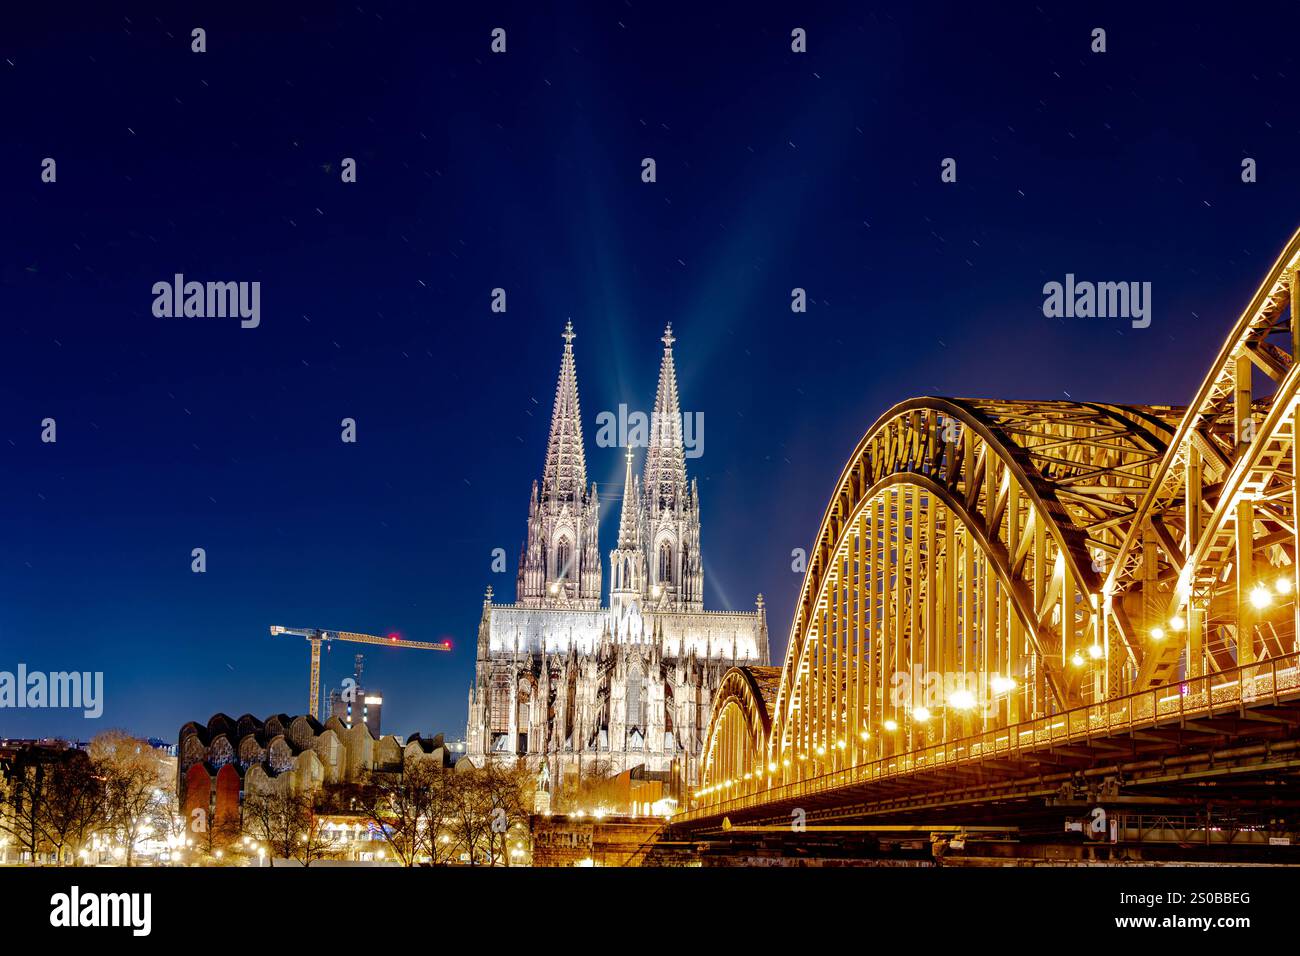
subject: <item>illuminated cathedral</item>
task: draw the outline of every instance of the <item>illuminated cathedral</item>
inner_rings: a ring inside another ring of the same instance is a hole
[[[572,776],[609,776],[640,767],[680,787],[695,785],[713,697],[724,672],[734,664],[768,665],[769,648],[762,594],[751,612],[704,610],[699,493],[695,481],[688,479],[671,326],[665,331],[657,390],[640,475],[634,474],[635,448],[627,448],[616,545],[608,554],[609,592],[603,603],[603,563],[599,545],[600,498],[595,484],[588,484],[571,322],[563,334],[564,344],[542,478],[533,484],[513,604],[497,604],[488,588],[479,625],[475,683],[469,694],[468,755],[473,762],[526,760],[551,787]]]

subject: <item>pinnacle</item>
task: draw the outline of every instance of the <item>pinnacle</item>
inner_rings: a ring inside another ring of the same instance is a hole
[[[662,504],[672,505],[684,494],[686,486],[685,456],[683,443],[681,414],[671,344],[676,341],[669,324],[662,339],[665,344],[655,402],[651,418],[651,431],[644,472],[644,487],[652,512],[657,512]]]
[[[625,480],[618,538],[618,549],[628,549],[637,547],[637,504],[634,492],[634,481],[632,467],[634,454],[629,447],[626,458]]]
[[[570,320],[563,334],[565,345],[557,385],[542,485],[544,499],[578,502],[582,498],[586,486],[585,455],[582,436],[579,397],[572,341],[576,337]]]

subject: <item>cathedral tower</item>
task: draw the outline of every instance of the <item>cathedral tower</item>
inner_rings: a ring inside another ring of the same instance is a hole
[[[700,549],[700,528],[698,490],[694,482],[687,482],[683,428],[672,349],[675,340],[669,323],[662,340],[664,347],[654,408],[651,417],[650,435],[643,480],[644,546],[652,607],[679,610],[697,611],[703,608],[703,573]]]
[[[540,483],[533,484],[528,521],[527,538],[521,554],[516,602],[529,607],[560,607],[595,608],[600,607],[602,571],[598,543],[598,497],[595,484],[586,487],[585,459],[575,364],[572,343],[575,336],[571,322],[567,323],[563,336],[565,343],[557,386],[544,472]]]

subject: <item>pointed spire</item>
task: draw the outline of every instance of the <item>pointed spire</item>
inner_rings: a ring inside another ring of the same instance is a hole
[[[573,330],[572,321],[567,321],[563,336],[565,343],[557,386],[542,486],[542,499],[576,502],[582,501],[586,485],[585,454],[582,437],[578,390],[572,342],[576,335]]]
[[[672,347],[676,340],[669,323],[661,340],[664,344],[664,348],[654,408],[651,419],[651,429],[644,474],[644,488],[652,513],[657,512],[661,504],[673,503],[686,493],[686,475],[681,416]]]
[[[630,447],[626,455],[626,463],[625,480],[618,538],[618,548],[622,550],[637,548],[637,516],[638,506],[635,493],[632,466],[634,454]]]

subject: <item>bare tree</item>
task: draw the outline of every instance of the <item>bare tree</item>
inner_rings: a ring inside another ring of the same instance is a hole
[[[303,795],[299,797],[303,804],[306,816],[302,832],[291,856],[305,867],[309,867],[313,862],[334,856],[338,850],[335,838],[326,828],[323,816],[317,812],[317,806],[310,796]]]
[[[149,826],[170,845],[178,841],[183,842],[188,834],[187,821],[183,816],[176,784],[174,777],[164,772],[160,775],[158,799],[151,806],[149,812]]]
[[[206,866],[228,862],[227,853],[239,853],[238,839],[241,834],[241,828],[238,822],[211,816],[205,811],[187,820],[183,817],[179,817],[179,825],[187,846]]]
[[[481,861],[493,866],[510,864],[509,842],[512,834],[526,821],[529,811],[529,793],[533,784],[533,775],[523,766],[507,767],[492,760],[481,768],[469,768],[458,770],[448,775],[449,787],[448,829],[454,851],[466,853],[470,863],[475,866]]]
[[[453,771],[450,791],[449,828],[458,849],[466,853],[470,865],[477,865],[480,859],[489,857],[493,803],[490,790],[484,781],[484,773],[479,767]]]
[[[312,795],[277,789],[266,793],[246,794],[243,810],[243,824],[245,833],[267,845],[273,866],[275,857],[297,861],[306,867],[330,854],[335,846],[326,831]]]
[[[53,752],[30,747],[20,750],[12,760],[4,762],[3,779],[0,783],[0,831],[14,840],[20,854],[26,853],[33,864],[38,863],[38,854],[45,849],[41,827],[43,808],[46,767],[53,758]]]
[[[81,750],[66,750],[45,767],[45,777],[41,792],[41,807],[38,824],[43,840],[54,853],[57,862],[74,862],[78,851],[84,848],[95,828],[103,822],[103,782],[97,777],[89,757]]]
[[[132,737],[122,731],[114,730],[99,735],[90,743],[89,754],[96,773],[103,782],[105,826],[113,841],[124,850],[124,859],[127,866],[133,865],[135,845],[143,829],[150,824],[160,796],[164,773],[163,763],[155,750],[144,740]]]
[[[404,866],[411,867],[425,859],[437,863],[446,862],[452,851],[448,841],[441,838],[447,834],[444,824],[453,814],[452,773],[433,759],[406,759],[401,773],[375,773],[369,777],[357,799],[358,805],[378,827],[389,847]]]
[[[490,865],[510,865],[509,841],[512,831],[516,831],[526,822],[530,809],[529,795],[533,782],[533,776],[524,765],[506,767],[490,760],[482,770],[472,771],[479,776],[479,784],[484,790],[489,809],[489,823],[487,835],[488,860]]]

